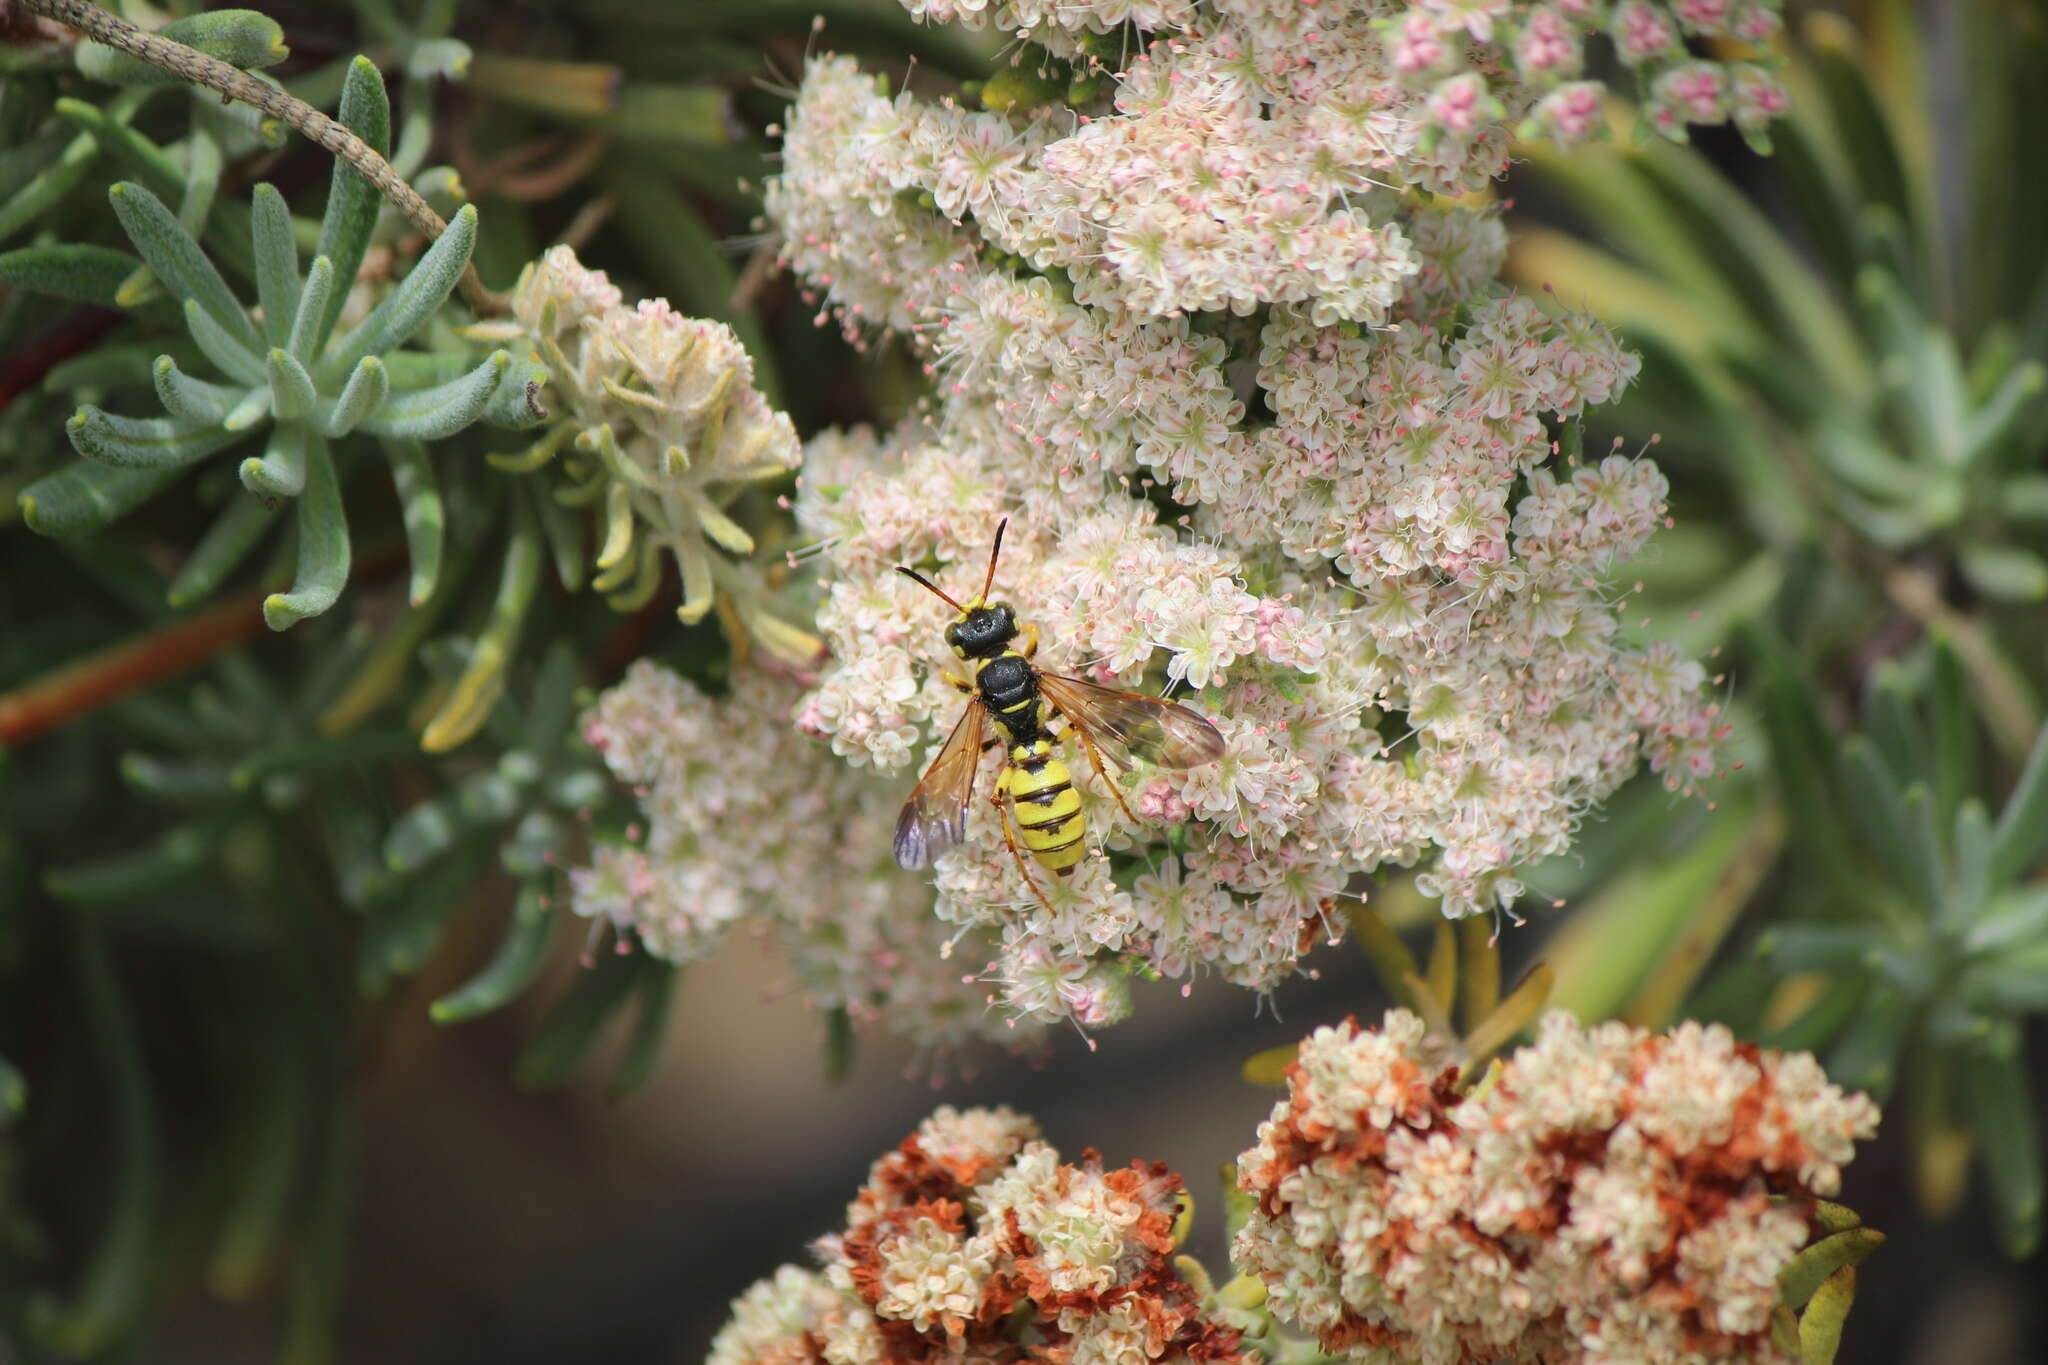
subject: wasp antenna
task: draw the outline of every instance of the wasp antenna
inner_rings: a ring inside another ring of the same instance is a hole
[[[912,569],[902,566],[896,566],[898,572],[908,577],[939,597],[956,611],[964,613],[965,609],[951,597],[925,576]]]
[[[989,600],[989,595],[991,591],[1008,518],[1006,517],[999,522],[992,547],[990,559],[981,600],[985,605]]]

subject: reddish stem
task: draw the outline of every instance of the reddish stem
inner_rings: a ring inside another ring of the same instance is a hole
[[[238,596],[193,617],[177,621],[57,668],[0,697],[0,745],[13,745],[103,706],[129,693],[182,672],[262,629],[261,591]]]

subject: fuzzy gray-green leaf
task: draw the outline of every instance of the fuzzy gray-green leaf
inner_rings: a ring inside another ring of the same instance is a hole
[[[274,65],[290,55],[280,26],[274,19],[250,9],[224,9],[204,12],[170,22],[157,31],[160,37],[176,41],[244,70]],[[95,80],[132,85],[161,85],[177,83],[181,76],[96,42],[80,41],[73,55],[79,73]]]
[[[265,372],[260,352],[248,349],[226,330],[196,300],[186,299],[184,309],[187,330],[203,355],[229,377],[245,384],[255,385],[265,383]]]
[[[307,448],[313,437],[304,424],[296,423],[274,428],[269,446],[262,457],[251,457],[243,462],[239,470],[241,481],[250,492],[264,498],[291,498],[299,496],[305,487],[307,476]]]
[[[390,393],[390,384],[386,368],[377,356],[365,356],[358,364],[320,425],[324,433],[331,437],[340,437],[352,431],[371,413],[383,405]]]
[[[256,185],[253,195],[252,231],[258,299],[264,314],[263,327],[266,340],[272,345],[287,345],[293,326],[300,293],[297,249],[293,238],[289,210],[281,194],[270,183]]]
[[[2017,877],[2048,843],[2048,725],[2038,733],[2019,778],[1996,824],[1990,858],[1990,886],[1999,889]]]
[[[450,222],[447,229],[423,255],[403,281],[352,331],[336,341],[322,367],[324,374],[337,375],[348,372],[362,356],[395,350],[419,330],[454,290],[467,264],[475,241],[477,216],[474,206],[465,206]]]
[[[303,365],[287,349],[272,347],[267,356],[267,378],[271,389],[273,415],[279,422],[294,421],[311,412],[318,396],[312,378]]]
[[[333,260],[323,254],[315,257],[310,267],[291,322],[287,348],[298,359],[308,362],[313,361],[324,328],[328,305],[334,293],[336,274]]]
[[[402,509],[411,570],[408,597],[414,606],[425,604],[437,584],[443,552],[445,519],[443,504],[431,463],[423,443],[410,439],[393,439],[382,443],[392,470],[394,484]]]
[[[25,524],[40,534],[62,537],[96,532],[151,498],[177,476],[180,467],[123,468],[75,460],[63,468],[27,486],[18,497]]]
[[[217,424],[170,418],[132,419],[109,414],[93,405],[84,405],[66,423],[66,433],[78,453],[98,463],[129,469],[181,468],[238,440],[238,433],[223,431]]]
[[[161,355],[153,362],[152,375],[156,392],[165,409],[174,417],[190,422],[219,426],[247,395],[248,388],[219,385],[186,375],[170,355]]]
[[[546,419],[548,411],[540,404],[539,395],[548,378],[548,371],[538,360],[530,359],[512,361],[501,377],[481,416],[481,420],[493,425],[517,430],[533,427]]]
[[[432,440],[444,438],[473,424],[482,414],[502,376],[511,365],[510,353],[500,350],[490,356],[467,375],[427,390],[394,394],[379,410],[361,422],[361,429],[374,435]]]
[[[0,282],[18,288],[97,306],[114,308],[117,290],[136,267],[136,258],[109,248],[84,244],[61,244],[23,248],[0,255]]]
[[[355,281],[376,224],[382,200],[375,188],[344,160],[336,159],[316,253],[328,257],[342,286],[331,296],[320,320],[315,343],[324,342],[340,313],[343,300]],[[348,65],[338,109],[338,120],[381,154],[389,151],[390,107],[382,75],[368,57],[358,56]]]
[[[151,269],[174,296],[196,302],[225,332],[253,354],[260,352],[262,342],[244,310],[190,233],[155,195],[133,182],[118,182],[109,189],[109,198],[123,227]]]
[[[282,630],[299,621],[331,609],[348,577],[351,555],[347,528],[336,473],[325,441],[305,430],[304,447],[306,467],[305,491],[299,502],[298,573],[290,593],[272,593],[264,602],[265,622],[274,630]]]

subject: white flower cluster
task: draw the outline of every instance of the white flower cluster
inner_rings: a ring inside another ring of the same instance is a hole
[[[926,4],[932,17],[984,17],[1031,34],[1101,32],[1110,19],[1160,28],[1090,111],[984,110],[884,93],[844,58],[812,61],[787,128],[784,172],[767,190],[789,260],[855,333],[873,326],[906,335],[927,355],[941,393],[931,423],[886,434],[827,433],[807,450],[796,512],[823,549],[821,629],[834,654],[799,718],[849,760],[902,776],[949,731],[962,703],[938,675],[945,608],[892,570],[918,565],[963,597],[976,590],[995,522],[1010,515],[998,592],[1044,633],[1041,665],[1140,690],[1185,683],[1228,741],[1221,763],[1130,778],[1131,825],[1077,760],[1092,838],[1118,853],[1033,896],[1005,854],[992,810],[977,802],[967,847],[939,861],[940,917],[1002,936],[991,977],[1011,1011],[1107,1023],[1125,1010],[1124,968],[1177,978],[1208,969],[1260,990],[1275,984],[1328,926],[1324,902],[1383,865],[1428,862],[1422,885],[1454,916],[1510,905],[1522,892],[1513,869],[1566,848],[1578,820],[1647,760],[1677,789],[1713,772],[1720,726],[1696,663],[1622,638],[1609,573],[1665,521],[1665,480],[1646,460],[1564,458],[1555,435],[1629,383],[1638,362],[1588,318],[1548,311],[1497,284],[1507,239],[1496,214],[1423,192],[1475,190],[1500,168],[1507,138],[1422,138],[1423,99],[1390,67],[1386,44],[1418,22],[1464,31],[1461,62],[1525,22],[1528,5],[977,5]],[[1170,491],[1193,538],[1159,514]]]
[[[568,447],[565,501],[597,508],[600,534],[593,585],[628,607],[644,602],[661,582],[661,554],[675,557],[685,592],[679,614],[686,623],[703,619],[721,589],[769,648],[808,661],[816,643],[762,611],[757,584],[711,554],[712,544],[736,556],[754,551],[753,537],[728,514],[728,504],[752,483],[786,475],[799,464],[801,449],[789,417],[771,407],[754,386],[752,361],[729,326],[681,315],[659,297],[627,308],[603,272],[586,270],[567,246],[555,246],[525,270],[511,294],[512,320],[471,328],[477,337],[526,341],[550,369],[549,399],[561,412],[517,466],[535,468]]]
[[[946,1051],[978,1036],[1018,1045],[1031,1038],[986,1010],[984,992],[965,983],[958,966],[941,960],[947,932],[928,914],[926,890],[894,866],[889,849],[894,792],[849,769],[793,729],[788,716],[799,689],[785,679],[752,669],[735,676],[730,694],[717,698],[655,663],[641,659],[583,720],[585,737],[637,796],[646,823],[630,843],[599,842],[589,865],[569,873],[573,909],[580,915],[606,919],[665,961],[690,962],[710,955],[743,917],[775,933],[808,998],[821,1009],[845,1008],[856,1024],[879,1022],[930,1050]]]
[[[941,1107],[895,1150],[874,1164],[869,1181],[849,1208],[847,1228],[818,1242],[822,1276],[787,1266],[734,1301],[732,1320],[714,1341],[709,1365],[794,1365],[799,1360],[841,1365],[948,1360],[1007,1365],[1054,1359],[1073,1365],[1151,1365],[1155,1361],[1242,1362],[1239,1333],[1209,1318],[1199,1293],[1171,1264],[1181,1179],[1156,1162],[1107,1171],[1092,1150],[1077,1164],[1063,1163],[1030,1120],[1010,1111]]]
[[[1239,1161],[1239,1183],[1259,1204],[1233,1247],[1240,1268],[1263,1278],[1275,1316],[1317,1336],[1325,1350],[1363,1360],[1393,1355],[1425,1365],[1501,1360],[1618,1365],[1785,1361],[1768,1333],[1779,1271],[1812,1233],[1813,1196],[1833,1193],[1856,1140],[1874,1136],[1878,1110],[1863,1094],[1843,1095],[1808,1054],[1781,1055],[1737,1043],[1723,1027],[1686,1023],[1662,1036],[1614,1023],[1587,1030],[1563,1012],[1545,1018],[1536,1044],[1518,1052],[1469,1098],[1459,1099],[1448,1050],[1410,1013],[1393,1010],[1380,1029],[1320,1028],[1302,1045],[1289,1090]]]

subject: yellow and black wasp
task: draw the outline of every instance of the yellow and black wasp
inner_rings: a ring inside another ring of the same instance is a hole
[[[955,656],[973,666],[972,681],[947,671],[944,678],[971,699],[946,743],[909,796],[899,817],[893,849],[901,867],[917,869],[962,840],[980,756],[986,747],[1003,744],[1006,758],[990,796],[1002,825],[1004,841],[1035,896],[1046,901],[1022,854],[1026,849],[1042,868],[1066,876],[1087,854],[1085,820],[1060,748],[1068,736],[1075,738],[1125,814],[1131,813],[1104,762],[1126,769],[1141,758],[1164,767],[1187,768],[1220,758],[1224,738],[1210,722],[1185,706],[1040,670],[1031,663],[1038,641],[1036,626],[1019,627],[1013,607],[990,598],[1007,518],[997,528],[983,591],[962,604],[910,567],[897,569],[942,599],[958,613],[944,635]],[[985,724],[992,719],[1002,738],[984,743]],[[1051,730],[1054,720],[1065,722],[1064,735]]]

